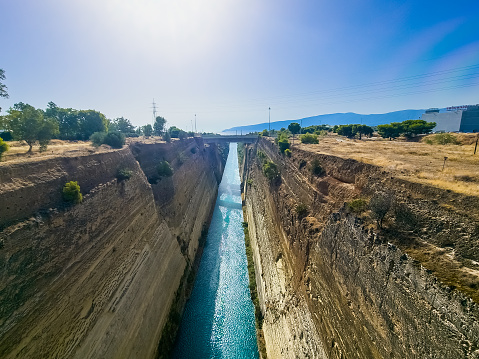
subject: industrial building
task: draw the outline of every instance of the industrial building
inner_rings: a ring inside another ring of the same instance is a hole
[[[479,105],[470,105],[466,106],[448,107],[446,112],[442,112],[438,109],[428,109],[421,117],[421,119],[430,122],[436,122],[435,132],[479,132]]]

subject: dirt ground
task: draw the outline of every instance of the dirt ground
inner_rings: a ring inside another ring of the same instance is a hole
[[[40,160],[52,157],[65,157],[80,156],[95,153],[114,151],[110,146],[104,145],[95,148],[90,141],[74,141],[52,140],[48,146],[46,151],[40,153],[39,146],[34,146],[32,153],[28,153],[29,146],[24,141],[12,141],[8,142],[10,147],[8,151],[4,153],[0,165],[3,163],[11,163],[35,160]],[[127,144],[135,142],[152,143],[162,142],[160,137],[153,136],[149,138],[140,137],[138,138],[127,138],[126,142]]]
[[[477,134],[459,134],[459,139],[466,144],[458,145],[432,145],[422,142],[408,142],[404,140],[389,140],[375,137],[368,139],[357,140],[335,135],[330,135],[323,137],[319,137],[319,144],[301,144],[296,138],[294,147],[310,151],[355,159],[367,163],[383,167],[397,176],[413,181],[427,184],[469,195],[479,196],[479,151],[474,155],[475,141]]]

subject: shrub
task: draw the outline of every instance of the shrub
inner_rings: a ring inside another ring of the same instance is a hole
[[[170,132],[166,131],[163,135],[163,140],[166,142],[171,142],[171,136]]]
[[[396,203],[394,207],[394,213],[396,225],[403,228],[407,230],[411,230],[417,225],[418,221],[416,216],[412,210],[404,203]]]
[[[116,177],[119,182],[130,179],[133,173],[133,171],[127,168],[120,168],[122,169],[118,169]]]
[[[115,132],[110,132],[105,135],[103,142],[104,143],[112,147],[113,148],[122,148],[125,143],[125,136],[124,134],[120,132],[114,131]]]
[[[106,133],[104,132],[94,132],[90,137],[90,141],[91,141],[93,146],[97,147],[101,146],[104,142],[104,137],[105,139]]]
[[[307,206],[303,203],[296,204],[295,211],[300,219],[304,217],[308,214],[309,210]]]
[[[197,150],[197,148],[196,147],[192,147],[190,150],[190,151],[192,154],[196,154]]]
[[[263,165],[263,172],[266,177],[272,182],[276,180],[280,177],[280,174],[276,164],[270,161],[266,161]]]
[[[373,217],[377,220],[378,227],[382,229],[382,223],[384,218],[388,212],[391,207],[392,203],[392,196],[390,193],[378,192],[370,199],[370,208],[372,212]]]
[[[161,161],[157,166],[157,172],[160,177],[171,177],[173,174],[173,170],[168,161],[164,160],[165,161]]]
[[[311,163],[311,173],[316,176],[320,176],[324,171],[321,166],[319,161],[316,157]]]
[[[300,136],[300,138],[301,142],[305,144],[317,144],[319,143],[318,136],[314,134],[307,133]]]
[[[368,208],[368,202],[364,199],[358,198],[360,199],[355,199],[348,203],[347,206],[350,211],[354,213],[359,214],[367,210]]]
[[[307,161],[303,159],[302,158],[299,162],[298,168],[301,169],[305,167],[307,163]]]
[[[281,137],[278,141],[278,143],[279,149],[281,153],[284,153],[285,150],[290,148],[290,144],[287,137]]]
[[[451,144],[456,145],[460,145],[461,143],[457,138],[456,136],[450,133],[437,133],[437,134],[429,136],[423,140],[428,144],[433,144],[444,145]]]
[[[8,151],[9,147],[7,143],[0,137],[0,161],[4,152]]]
[[[253,184],[253,180],[252,179],[248,179],[246,182],[248,186],[251,186]]]
[[[292,153],[290,149],[288,148],[286,149],[285,149],[284,153],[287,157],[291,157],[291,153]]]
[[[262,136],[269,136],[269,134],[268,130],[264,129],[260,134]]]
[[[187,160],[188,158],[184,153],[180,153],[177,160],[179,166],[183,165]]]
[[[64,200],[64,201],[77,204],[82,202],[83,197],[81,193],[80,187],[77,182],[78,181],[69,181],[71,182],[67,182],[63,188],[62,192],[62,196]]]
[[[264,162],[266,159],[266,154],[263,152],[259,150],[257,152],[257,157],[261,160],[259,161]]]

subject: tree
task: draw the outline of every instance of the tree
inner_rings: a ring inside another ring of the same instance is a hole
[[[108,121],[105,116],[101,113],[97,111],[93,110],[78,110],[79,126],[79,131],[80,139],[85,140],[89,139],[92,134],[96,132],[107,132],[108,128]]]
[[[9,98],[9,96],[7,92],[7,87],[1,81],[0,83],[0,97],[7,98]],[[5,75],[5,71],[2,69],[0,69],[0,80],[4,80],[6,79]]]
[[[392,205],[393,201],[393,197],[391,193],[377,192],[371,199],[369,204],[373,217],[377,220],[378,228],[382,229],[383,220],[386,215],[390,209]]]
[[[122,117],[110,121],[108,128],[108,131],[111,132],[117,131],[122,133],[127,136],[135,132],[135,128],[128,119],[126,119]]]
[[[8,114],[6,117],[6,127],[12,132],[14,139],[25,141],[29,146],[28,152],[31,152],[33,145],[40,140],[41,149],[44,150],[52,137],[58,134],[58,124],[55,119],[49,118],[45,118],[42,110],[33,108],[33,106],[19,102],[13,106],[15,107],[9,109]]]
[[[288,130],[294,135],[299,133],[301,129],[301,128],[300,124],[296,123],[293,122],[288,125]]]
[[[269,136],[269,134],[268,130],[264,129],[260,134],[262,135],[260,136],[266,136],[264,137]]]
[[[186,139],[188,135],[187,134],[185,131],[181,130],[180,130],[178,134],[178,138],[181,140]]]
[[[167,142],[171,142],[171,136],[169,132],[170,131],[165,131],[163,135],[163,140]]]
[[[146,125],[142,127],[144,136],[146,137],[150,137],[152,134],[153,130],[151,125],[149,124]]]
[[[377,126],[379,135],[384,138],[389,138],[390,140],[399,137],[403,131],[401,123],[397,123],[386,124]]]
[[[435,126],[436,126],[436,122],[426,122],[425,120],[421,120],[417,119],[419,120],[407,120],[402,122],[403,133],[406,137],[410,138],[420,134],[425,134],[430,133]]]
[[[153,128],[154,134],[157,136],[161,136],[163,132],[165,129],[166,119],[160,116],[157,116],[154,123]]]
[[[54,118],[58,122],[59,128],[59,138],[66,140],[77,140],[81,138],[80,134],[79,117],[78,111],[71,108],[64,108],[58,107],[54,102],[49,102],[46,110],[45,111],[45,116],[50,118]]]
[[[7,143],[0,137],[0,161],[2,158],[2,156],[4,152],[8,151],[9,147]]]
[[[339,135],[344,136],[349,138],[353,138],[356,134],[357,133],[353,132],[353,125],[341,125],[337,127],[336,133]]]
[[[266,177],[272,182],[275,182],[280,177],[280,173],[278,168],[276,164],[275,163],[270,161],[266,161],[263,165],[263,172]]]
[[[168,131],[170,134],[171,138],[178,138],[179,136],[180,131],[183,131],[175,126],[171,126],[168,130]]]
[[[374,131],[373,131],[372,127],[366,125],[360,124],[354,124],[356,125],[352,125],[352,131],[354,136],[359,134],[359,138],[361,141],[362,135],[365,135],[369,137],[373,134]]]

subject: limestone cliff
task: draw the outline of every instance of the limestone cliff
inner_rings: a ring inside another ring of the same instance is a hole
[[[138,143],[117,151],[78,157],[53,158],[10,165],[0,163],[0,272],[0,358],[151,358],[157,355],[158,344],[173,301],[183,289],[182,277],[186,277],[195,258],[202,229],[207,225],[215,202],[218,183],[224,164],[216,146],[203,144],[201,140],[190,140],[145,145]],[[61,200],[61,190],[65,181],[77,180],[84,194],[83,203],[66,207]],[[173,177],[155,179],[155,184],[149,184],[148,180],[160,160],[168,160],[173,168]],[[119,169],[130,169],[133,175],[124,181],[116,178]]]
[[[389,176],[379,168],[352,160],[294,150],[291,158],[280,155],[276,146],[263,138],[257,145],[246,147],[242,174],[246,217],[254,255],[257,287],[264,318],[263,328],[268,358],[479,358],[479,306],[466,293],[476,293],[475,284],[461,290],[437,277],[409,254],[413,242],[433,247],[445,236],[456,245],[456,250],[472,260],[477,260],[475,230],[477,219],[467,208],[477,206],[478,198],[466,198],[443,191],[409,183]],[[344,203],[360,196],[367,196],[379,190],[389,191],[415,211],[419,223],[417,231],[379,231],[358,215],[348,210]],[[262,171],[263,160],[274,161],[281,173],[281,180],[271,184]],[[311,174],[310,165],[316,158],[324,171],[318,177]],[[297,211],[299,203],[307,210]]]

